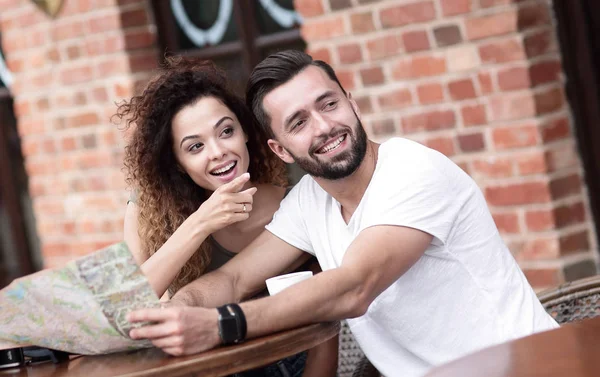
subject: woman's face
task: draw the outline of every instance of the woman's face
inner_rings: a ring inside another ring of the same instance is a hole
[[[247,138],[235,114],[216,97],[204,97],[181,109],[174,117],[172,121],[173,151],[180,166],[192,179],[199,186],[207,190],[212,191],[248,171],[249,156],[246,144]]]

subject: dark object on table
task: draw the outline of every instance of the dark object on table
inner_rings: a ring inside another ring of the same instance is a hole
[[[69,359],[69,353],[66,352],[53,350],[34,346],[29,347],[16,348],[0,351],[0,368],[9,368],[46,362],[50,361],[55,364],[65,361]]]

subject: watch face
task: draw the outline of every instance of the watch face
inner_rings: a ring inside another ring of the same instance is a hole
[[[226,317],[220,316],[219,321],[219,326],[221,338],[224,344],[228,344],[232,343],[240,339],[240,335],[238,331],[237,326],[236,319],[233,317]]]

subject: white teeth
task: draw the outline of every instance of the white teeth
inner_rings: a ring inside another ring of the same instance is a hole
[[[222,168],[221,168],[217,170],[212,171],[211,174],[220,174],[225,172],[231,169],[235,164],[235,162],[231,162],[231,163]]]
[[[333,142],[328,145],[324,146],[326,147],[321,148],[321,153],[326,153],[334,149],[339,146],[344,139],[345,137],[345,135],[343,135],[341,136]]]

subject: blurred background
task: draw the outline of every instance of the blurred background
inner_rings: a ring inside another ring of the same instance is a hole
[[[331,64],[360,107],[369,136],[378,142],[397,135],[421,142],[449,156],[477,181],[484,193],[501,234],[536,290],[598,273],[598,229],[600,210],[600,3],[596,0],[83,0],[0,0],[0,288],[18,276],[62,264],[122,239],[122,223],[128,194],[121,167],[126,135],[109,119],[116,111],[115,103],[139,92],[166,54],[182,54],[211,59],[228,71],[240,93],[253,66],[270,53],[287,48],[301,49]]]

